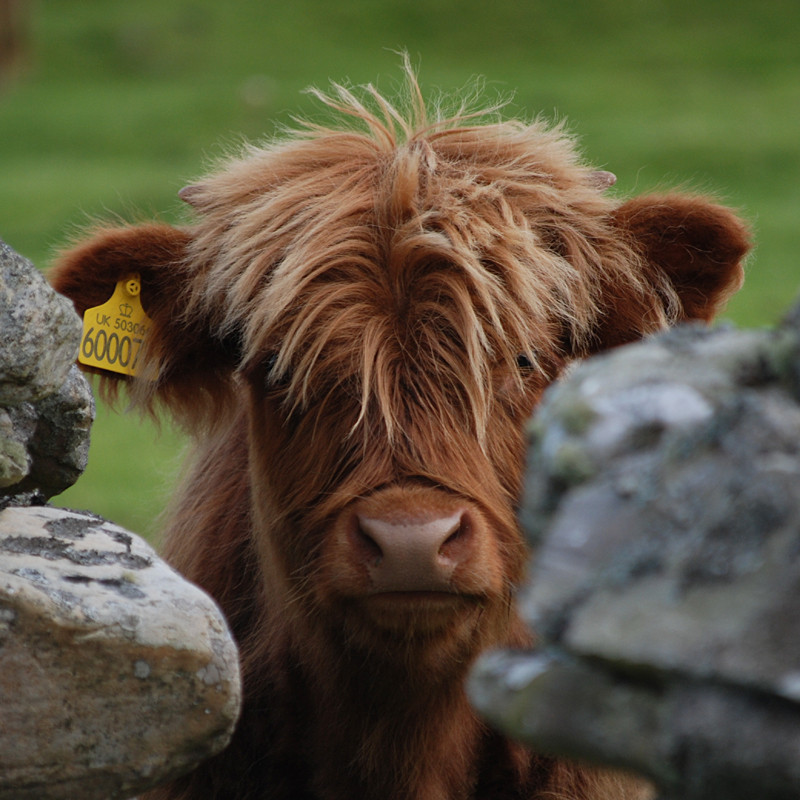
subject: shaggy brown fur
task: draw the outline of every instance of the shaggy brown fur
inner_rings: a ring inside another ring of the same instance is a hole
[[[166,532],[166,555],[177,568],[212,594],[225,610],[242,650],[246,702],[234,742],[225,752],[151,798],[438,800],[550,798],[577,800],[640,797],[639,783],[533,754],[489,730],[469,708],[461,684],[477,653],[491,646],[526,646],[533,640],[513,608],[527,555],[514,515],[521,482],[524,423],[545,388],[568,362],[688,318],[708,320],[740,282],[748,233],[733,213],[700,197],[672,194],[619,202],[604,194],[604,179],[577,158],[572,141],[558,128],[458,115],[451,119],[428,118],[412,75],[410,111],[404,115],[371,88],[365,94],[375,110],[342,86],[323,99],[353,124],[327,128],[310,126],[266,147],[253,148],[181,195],[197,210],[197,223],[182,229],[156,224],[102,230],[60,258],[52,279],[80,311],[107,300],[117,279],[135,270],[142,275],[142,300],[153,322],[145,353],[146,375],[129,386],[138,405],[152,410],[161,402],[196,437],[196,453]],[[446,536],[430,555],[419,555],[430,532],[447,526]],[[106,390],[122,378],[104,377]]]

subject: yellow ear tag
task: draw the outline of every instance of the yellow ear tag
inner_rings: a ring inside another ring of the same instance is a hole
[[[83,333],[78,360],[81,364],[127,375],[138,375],[137,365],[140,349],[151,323],[142,306],[140,297],[141,287],[139,274],[131,274],[118,282],[112,296],[105,304],[85,310],[83,322]]]

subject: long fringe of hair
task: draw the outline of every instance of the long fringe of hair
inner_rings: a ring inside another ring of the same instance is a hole
[[[361,408],[353,429],[363,426],[371,409],[381,418],[391,441],[400,434],[409,396],[423,405],[445,392],[468,417],[470,427],[482,437],[493,405],[492,369],[502,368],[514,375],[520,355],[540,370],[568,344],[576,355],[588,349],[604,296],[652,295],[637,249],[610,222],[617,201],[603,194],[563,126],[499,120],[497,106],[476,110],[461,106],[453,117],[427,108],[409,65],[405,107],[393,104],[370,85],[359,91],[336,83],[330,92],[312,91],[335,114],[339,124],[299,123],[295,131],[265,145],[253,146],[187,191],[186,198],[200,215],[186,252],[192,275],[186,286],[185,319],[205,319],[220,340],[241,343],[241,370],[267,365],[269,384],[281,386],[290,411],[345,388]],[[675,306],[670,286],[659,287],[664,304],[649,323],[651,330],[667,323]],[[424,411],[445,428],[455,421],[439,418],[445,405],[433,402]]]

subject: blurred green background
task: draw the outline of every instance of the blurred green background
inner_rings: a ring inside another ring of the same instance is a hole
[[[38,0],[15,0],[22,11],[23,46],[0,87],[0,237],[45,269],[54,251],[90,220],[99,216],[178,221],[185,215],[175,192],[244,139],[262,139],[296,113],[313,113],[314,102],[301,90],[330,81],[373,82],[390,94],[400,78],[400,49],[408,50],[426,91],[456,91],[476,76],[485,77],[487,99],[512,95],[508,115],[566,119],[590,161],[619,175],[616,191],[622,195],[675,185],[711,191],[741,210],[754,226],[759,247],[750,260],[746,288],[729,306],[727,317],[748,326],[774,323],[800,287],[800,7],[795,0],[641,0],[492,0],[294,0],[289,4],[256,0]],[[167,426],[159,434],[134,416],[98,410],[88,471],[56,503],[91,509],[143,534],[152,535],[180,462],[183,439]]]

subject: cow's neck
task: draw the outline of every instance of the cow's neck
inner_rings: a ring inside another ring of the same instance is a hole
[[[437,685],[427,684],[417,676],[403,681],[395,674],[389,682],[374,679],[346,658],[339,661],[340,668],[313,672],[310,696],[317,701],[309,720],[314,779],[319,796],[325,800],[341,800],[356,797],[389,800],[463,800],[470,797],[479,750],[486,731],[469,706],[462,688],[463,675],[454,675],[452,679]],[[373,664],[366,670],[378,668]]]
[[[307,768],[306,785],[316,800],[472,800],[477,782],[486,778],[478,773],[491,761],[490,772],[507,771],[511,783],[524,782],[528,762],[521,750],[490,734],[469,705],[463,686],[472,658],[467,650],[448,659],[407,651],[393,658],[384,647],[369,651],[348,649],[331,627],[327,635],[310,623],[309,615],[295,614],[275,603],[269,628],[275,635],[258,639],[263,643],[270,642],[271,654],[254,651],[250,664],[281,664],[274,685],[282,699],[277,728],[283,734],[288,753],[301,754]],[[484,646],[524,646],[531,641],[522,623],[515,616],[512,623],[493,626],[504,631],[503,641],[484,642]],[[435,663],[456,665],[448,672],[429,668]]]

